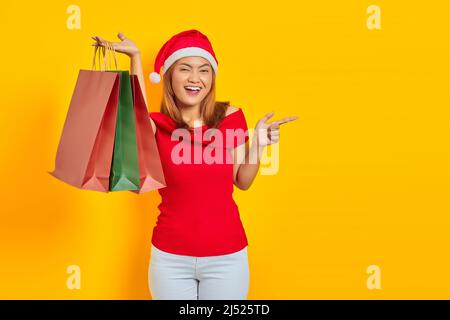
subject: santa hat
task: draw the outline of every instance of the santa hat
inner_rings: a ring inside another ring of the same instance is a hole
[[[173,36],[162,46],[157,55],[154,65],[154,70],[150,75],[150,81],[153,83],[159,83],[161,79],[160,72],[161,67],[163,67],[163,75],[174,62],[181,58],[189,56],[199,56],[204,58],[209,61],[216,75],[218,70],[218,62],[210,42],[206,35],[195,29],[184,31]]]

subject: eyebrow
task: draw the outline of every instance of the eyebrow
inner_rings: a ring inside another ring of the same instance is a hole
[[[192,66],[186,63],[180,63],[180,65],[185,65],[189,67],[193,67]],[[200,68],[204,66],[210,66],[208,65],[210,64],[206,63],[198,67]]]

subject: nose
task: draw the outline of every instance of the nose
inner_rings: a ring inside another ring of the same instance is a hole
[[[198,83],[199,81],[199,72],[195,70],[194,70],[190,72],[188,80],[193,83]]]

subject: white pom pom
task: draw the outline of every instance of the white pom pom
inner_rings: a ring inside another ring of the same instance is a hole
[[[151,82],[157,84],[155,83],[159,83],[161,79],[160,74],[156,73],[157,72],[152,72],[150,75],[150,80]]]

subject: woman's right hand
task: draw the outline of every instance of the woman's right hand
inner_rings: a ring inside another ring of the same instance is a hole
[[[109,42],[113,45],[112,46],[116,52],[123,53],[130,57],[132,57],[139,54],[141,52],[140,51],[136,44],[131,40],[124,36],[123,32],[119,32],[117,36],[122,41],[120,42]],[[92,38],[98,42],[91,44],[94,46],[100,46],[104,47],[107,41],[98,36],[93,36]]]

